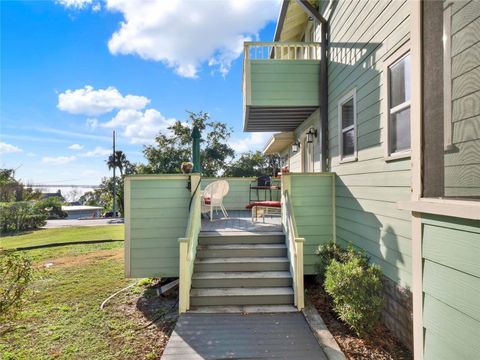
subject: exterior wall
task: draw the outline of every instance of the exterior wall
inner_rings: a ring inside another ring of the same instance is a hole
[[[444,154],[445,169],[445,196],[480,196],[480,69],[477,64],[480,54],[480,44],[478,40],[478,35],[480,24],[478,1],[465,1],[452,5],[451,26],[451,65],[452,87],[451,91],[452,101],[451,137],[452,145],[450,150]]]
[[[320,136],[320,113],[317,109],[313,114],[300,125],[295,131],[295,138],[299,140],[301,144],[300,151],[294,154],[290,154],[289,162],[289,166],[290,172],[298,173],[303,171],[303,167],[302,160],[304,148],[303,143],[303,139],[307,131],[311,128],[317,129],[318,133],[317,137],[311,146],[313,146],[313,155],[314,161],[313,168],[313,172],[321,172],[321,159]]]
[[[98,217],[100,216],[100,209],[96,210],[97,209],[92,209],[92,210],[66,211],[68,215],[67,218],[70,219],[74,219]]]
[[[258,106],[319,106],[319,90],[318,81],[320,74],[319,60],[270,60],[250,60],[250,84],[246,86],[247,92],[250,88],[251,103],[247,101],[250,96],[246,95],[247,105]]]
[[[384,130],[386,99],[384,95],[384,61],[392,54],[409,41],[410,33],[410,7],[407,1],[341,1],[331,3],[328,74],[329,97],[328,114],[330,171],[337,173],[336,192],[336,238],[338,243],[345,246],[350,243],[365,250],[371,261],[380,265],[386,278],[384,322],[402,342],[411,347],[412,343],[411,287],[412,281],[411,234],[411,216],[409,212],[397,209],[397,202],[410,200],[410,158],[390,161],[385,158]],[[338,101],[352,89],[356,89],[357,133],[357,160],[350,162],[341,162],[339,152]]]
[[[179,273],[179,247],[178,238],[184,237],[188,220],[188,210],[190,198],[190,192],[186,187],[189,176],[181,175],[147,175],[143,176],[126,176],[125,191],[125,217],[126,221],[125,250],[126,277],[177,277]]]
[[[351,242],[356,246],[364,248],[373,261],[382,267],[385,275],[403,287],[409,287],[411,283],[411,245],[410,216],[409,212],[397,209],[396,202],[409,199],[410,191],[410,160],[386,161],[384,157],[382,115],[382,110],[384,105],[382,76],[383,60],[406,42],[409,37],[409,7],[406,1],[355,2],[341,1],[335,4],[331,22],[330,36],[331,52],[328,66],[329,86],[329,146],[331,165],[331,171],[337,173],[337,241],[344,244]],[[339,99],[356,87],[357,105],[357,123],[358,161],[341,163],[339,158],[338,137],[338,115],[337,106]]]
[[[322,173],[318,174],[294,174],[286,175],[290,180],[290,192],[299,236],[305,238],[304,251],[304,274],[311,275],[315,274],[315,265],[317,258],[314,253],[318,246],[335,239],[335,226],[334,199],[335,175],[330,173]]]
[[[422,219],[423,229],[423,297],[424,359],[477,359],[480,352],[480,344],[478,340],[480,329],[480,221],[430,215],[423,215]]]
[[[251,182],[257,178],[201,178],[201,189],[203,190],[209,183],[219,180],[224,180],[228,181],[230,187],[229,192],[224,199],[224,204],[227,210],[245,210],[245,206],[249,204],[249,189]],[[272,190],[272,200],[280,201],[280,191],[276,191]],[[265,191],[259,189],[259,196],[260,200],[264,200]],[[252,191],[252,200],[257,200],[256,192]],[[269,200],[269,194],[267,191],[267,200]],[[276,181],[280,180],[273,180]]]

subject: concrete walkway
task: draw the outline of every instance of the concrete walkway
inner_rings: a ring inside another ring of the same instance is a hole
[[[67,227],[88,226],[111,225],[117,225],[125,223],[122,218],[113,219],[111,218],[99,218],[97,219],[87,219],[83,220],[75,219],[67,219],[47,220],[46,225],[42,228],[58,228]]]
[[[162,360],[233,359],[263,359],[267,358],[280,359],[305,359],[328,360],[310,329],[302,313],[253,314],[244,315],[238,314],[210,314],[188,313],[180,316],[162,357]]]

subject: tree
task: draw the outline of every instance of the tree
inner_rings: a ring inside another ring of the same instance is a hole
[[[201,151],[200,154],[201,158],[202,172],[204,176],[216,176],[221,175],[227,166],[228,160],[234,157],[235,153],[228,143],[232,129],[222,122],[210,121],[210,117],[208,113],[201,111],[197,113],[188,112],[189,124],[177,121],[167,128],[170,133],[159,133],[155,139],[155,145],[144,146],[144,154],[148,164],[138,166],[138,172],[143,173],[181,173],[180,166],[182,162],[191,161],[191,143],[192,145],[191,133],[193,126],[197,126],[202,133]]]
[[[37,190],[33,190],[31,187],[27,187],[19,180],[15,179],[15,169],[0,169],[0,202],[27,201],[33,200],[37,200],[41,198],[41,192]]]
[[[113,169],[114,167],[119,169],[121,177],[122,176],[123,178],[124,171],[127,172],[131,171],[135,167],[134,166],[129,160],[128,161],[124,152],[120,150],[116,150],[114,154],[110,155],[106,162],[108,166],[109,170]]]
[[[237,159],[230,163],[224,174],[225,176],[234,177],[256,177],[266,175],[275,176],[280,164],[278,156],[274,155],[265,155],[259,151],[255,152],[248,152],[243,154]]]

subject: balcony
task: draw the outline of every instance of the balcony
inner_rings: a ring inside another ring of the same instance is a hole
[[[244,131],[293,131],[320,106],[320,53],[321,43],[295,42],[245,42],[244,47],[243,82],[242,87],[243,93]]]

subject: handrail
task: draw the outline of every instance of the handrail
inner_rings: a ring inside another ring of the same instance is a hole
[[[287,242],[288,251],[291,265],[291,269],[293,281],[295,305],[299,310],[304,309],[304,262],[303,258],[304,252],[304,246],[305,238],[299,237],[296,224],[294,210],[293,206],[291,202],[289,193],[286,189],[283,191],[285,207],[285,221],[287,236],[288,237]]]
[[[321,43],[317,42],[244,42],[244,61],[249,60],[320,60],[321,56]]]
[[[185,237],[178,239],[179,243],[179,312],[181,313],[185,312],[189,309],[191,282],[199,235],[201,227],[201,191],[194,191],[190,208]]]

